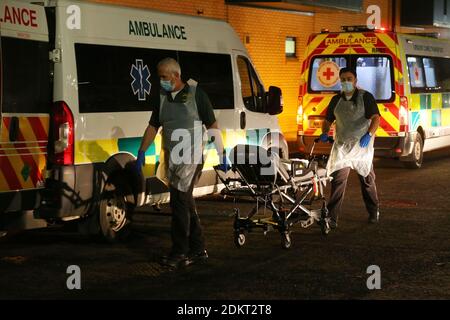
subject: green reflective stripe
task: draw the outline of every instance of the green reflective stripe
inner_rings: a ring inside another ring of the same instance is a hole
[[[442,98],[443,108],[450,108],[450,94],[448,93],[444,93],[446,94],[442,94]]]
[[[132,154],[137,157],[137,153],[141,143],[142,137],[134,137],[132,138],[121,138],[117,139],[118,149],[121,152],[128,152]],[[262,141],[264,137],[270,130],[269,128],[265,128],[261,129],[252,129],[246,130],[246,143],[253,145],[261,145]],[[160,156],[156,154],[156,146],[154,141],[150,146],[146,152],[146,156],[156,156],[157,162]],[[205,150],[215,149],[215,146],[213,142],[208,142],[205,146]],[[234,145],[230,146],[224,146],[227,151],[228,151],[234,147]]]
[[[411,112],[411,129],[414,131],[416,131],[419,126],[420,120],[420,112]]]
[[[132,138],[122,138],[118,139],[118,147],[119,151],[124,152],[128,152],[132,154],[137,157],[137,153],[139,149],[141,143],[142,137],[134,137]],[[145,154],[148,156],[151,155],[156,155],[156,150],[155,143],[153,142],[148,149]]]
[[[440,127],[441,125],[441,110],[439,109],[437,110],[432,110],[432,117],[431,126],[434,127]]]
[[[431,96],[426,94],[421,94],[420,97],[420,109],[423,110],[427,109],[431,109]]]

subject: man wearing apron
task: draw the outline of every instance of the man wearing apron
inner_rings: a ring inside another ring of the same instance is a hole
[[[204,126],[208,129],[212,128],[218,129],[212,106],[207,94],[193,82],[184,83],[181,79],[181,70],[177,61],[171,58],[164,58],[157,66],[161,86],[160,101],[159,107],[154,110],[142,140],[136,163],[139,173],[144,163],[145,152],[153,141],[160,127],[162,127],[162,147],[164,155],[164,163],[169,183],[170,199],[170,204],[172,211],[171,233],[172,241],[172,248],[170,254],[162,259],[163,264],[174,268],[206,260],[208,256],[205,247],[205,240],[193,197],[193,187],[203,167]],[[215,130],[214,142],[220,156],[222,170],[227,171],[227,164],[221,137]]]
[[[356,170],[360,181],[362,193],[366,208],[369,214],[369,223],[377,223],[379,218],[379,204],[373,166],[374,146],[374,135],[380,123],[380,114],[375,100],[372,94],[356,87],[356,71],[349,68],[342,68],[339,74],[342,87],[342,93],[335,95],[330,102],[320,136],[320,140],[325,143],[328,139],[328,133],[333,122],[335,121],[335,139],[327,165],[327,174],[333,177],[331,184],[331,194],[328,204],[328,208],[331,219],[330,226],[336,228],[341,206],[344,198],[345,190],[350,169]]]

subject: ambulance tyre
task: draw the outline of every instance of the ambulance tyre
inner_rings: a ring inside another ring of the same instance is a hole
[[[423,159],[423,140],[422,135],[418,133],[416,136],[414,143],[412,155],[412,161],[410,161],[404,162],[404,166],[407,168],[414,169],[418,169],[421,167]]]
[[[133,205],[126,201],[126,195],[130,193],[130,189],[127,185],[108,182],[105,186],[103,194],[99,204],[98,218],[101,234],[108,242],[116,242],[126,239],[130,232],[130,226],[131,222],[130,218],[134,208]]]

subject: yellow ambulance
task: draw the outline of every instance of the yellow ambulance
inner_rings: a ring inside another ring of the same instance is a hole
[[[321,132],[321,126],[326,114],[327,107],[333,95],[340,91],[339,70],[343,67],[353,67],[357,73],[357,86],[372,93],[377,101],[381,116],[380,126],[376,133],[375,146],[375,156],[399,158],[408,168],[421,168],[423,152],[450,146],[450,41],[416,35],[395,33],[387,31],[366,29],[362,27],[349,26],[343,28],[342,32],[322,32],[309,37],[301,72],[297,121],[298,127],[298,148],[302,154],[310,151],[313,141]],[[328,144],[316,146],[315,152],[325,154],[329,153],[331,146]]]

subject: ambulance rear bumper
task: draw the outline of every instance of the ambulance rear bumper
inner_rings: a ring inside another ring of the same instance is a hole
[[[42,192],[41,202],[39,207],[36,211],[36,215],[40,218],[49,219],[55,219],[74,216],[83,216],[88,213],[92,206],[94,194],[94,189],[96,184],[93,180],[95,179],[95,164],[82,164],[84,165],[61,166],[56,166],[49,170],[46,182],[46,188]]]

